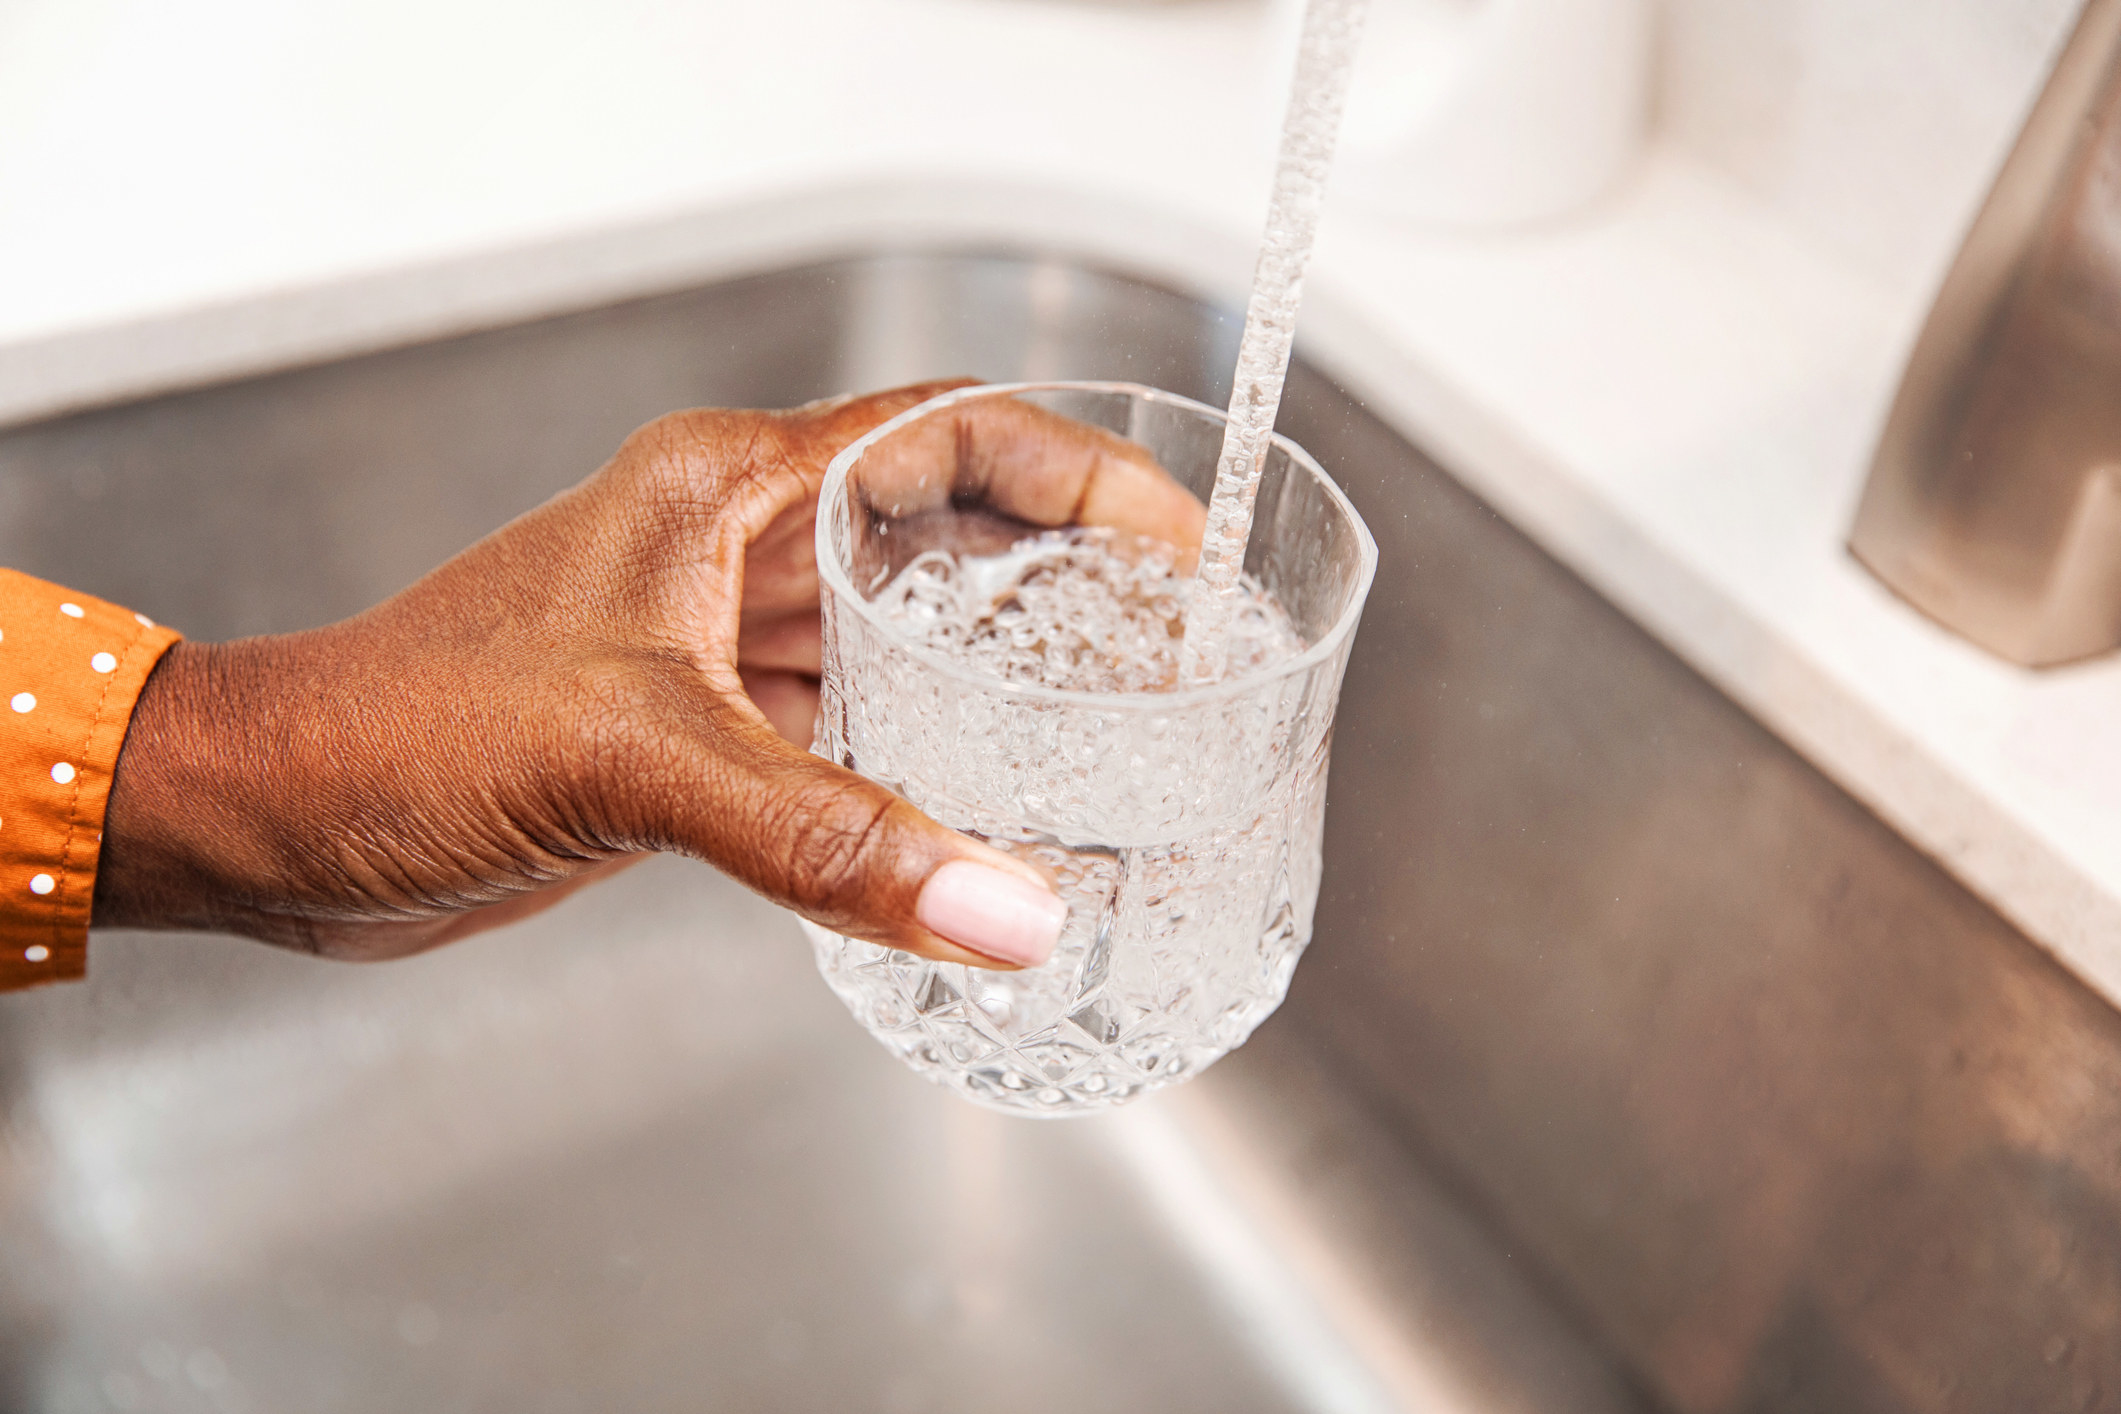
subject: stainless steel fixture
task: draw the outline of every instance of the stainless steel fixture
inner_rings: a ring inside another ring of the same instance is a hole
[[[2029,667],[2059,664],[2121,647],[2121,0],[2090,0],[1952,269],[1915,349],[1875,459],[1849,544],[1858,558],[1911,603],[1982,646]]]
[[[1318,936],[1285,1007],[1247,1047],[1192,1084],[1108,1118],[1044,1125],[981,1112],[899,1070],[819,984],[793,922],[696,865],[659,861],[519,928],[396,965],[349,969],[218,938],[99,935],[86,986],[0,999],[0,1409],[42,1411],[1116,1411],[1681,1411],[1900,1414],[2108,1408],[2121,1388],[2121,1017],[1311,367],[1299,364],[1283,426],[1341,475],[1380,539],[1381,569],[1341,709]],[[858,258],[0,432],[0,560],[122,600],[207,636],[292,628],[356,610],[590,469],[636,421],[685,403],[773,404],[925,374],[1134,378],[1215,400],[1231,365],[1234,318],[1185,296],[1059,260],[920,254]]]

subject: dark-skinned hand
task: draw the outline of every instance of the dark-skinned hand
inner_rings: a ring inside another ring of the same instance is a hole
[[[98,926],[217,929],[343,959],[408,955],[523,916],[650,851],[674,851],[710,862],[774,901],[840,932],[935,958],[987,966],[1035,965],[1051,950],[1065,911],[1035,868],[934,822],[885,788],[808,754],[820,666],[814,527],[818,489],[831,456],[874,426],[954,385],[944,382],[780,412],[697,410],[669,415],[635,432],[601,470],[368,612],[322,629],[221,644],[180,642],[157,667],[139,701],[113,781],[93,913]],[[1197,547],[1202,510],[1139,446],[1006,400],[979,400],[937,423],[934,485],[979,487],[996,507],[1036,524],[1102,523]]]

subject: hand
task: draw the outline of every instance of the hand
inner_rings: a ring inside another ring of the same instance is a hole
[[[820,666],[814,528],[817,492],[830,456],[874,426],[956,384],[933,384],[777,413],[705,409],[669,415],[636,432],[603,469],[367,613],[315,631],[222,644],[179,643],[155,670],[137,706],[113,783],[95,901],[97,926],[219,929],[344,959],[404,956],[522,916],[652,850],[691,854],[828,928],[931,957],[983,966],[1036,965],[1051,949],[1065,910],[1034,867],[933,822],[887,789],[807,754]],[[1199,543],[1202,508],[1138,447],[1100,431],[1005,402],[961,408],[935,453],[944,485],[978,483],[997,506],[1046,525],[1082,519],[1158,535],[1189,551]]]

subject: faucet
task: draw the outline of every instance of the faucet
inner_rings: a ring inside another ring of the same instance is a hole
[[[2121,648],[2121,0],[2089,0],[1953,265],[1914,349],[1873,461],[1848,545],[1858,560],[1912,605],[1976,643],[2021,665],[2049,667]]]

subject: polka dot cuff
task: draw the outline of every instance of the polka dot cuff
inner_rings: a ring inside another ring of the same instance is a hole
[[[86,969],[86,943],[105,809],[114,768],[135,703],[155,662],[180,635],[126,609],[0,568],[0,991],[81,977]]]

